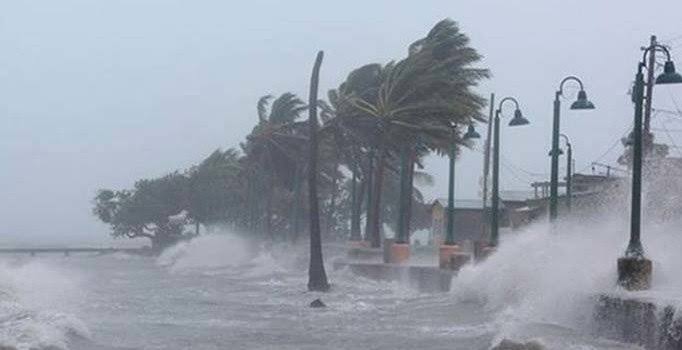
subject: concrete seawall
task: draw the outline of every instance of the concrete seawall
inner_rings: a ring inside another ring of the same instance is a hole
[[[356,274],[370,279],[384,281],[398,281],[421,292],[446,292],[450,290],[453,277],[456,272],[449,270],[441,269],[437,267],[425,266],[414,266],[391,264],[364,262],[333,262],[334,269],[338,269],[347,268],[351,271]]]
[[[640,345],[646,349],[657,350],[682,350],[682,321],[676,313],[677,307],[673,303],[644,297],[615,294],[603,294],[597,297],[594,318],[595,325],[594,329],[598,336],[618,341]]]

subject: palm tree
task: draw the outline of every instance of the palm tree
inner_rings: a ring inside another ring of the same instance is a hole
[[[325,270],[322,253],[320,225],[318,196],[317,191],[317,179],[318,173],[317,169],[318,157],[318,123],[317,116],[319,73],[323,57],[323,52],[319,51],[316,58],[311,77],[308,109],[309,111],[309,147],[308,178],[310,217],[310,255],[308,289],[311,291],[326,291],[330,289]]]
[[[319,133],[322,145],[321,156],[323,163],[331,164],[328,170],[332,175],[331,189],[329,205],[327,212],[328,216],[327,223],[328,229],[337,224],[336,220],[337,198],[343,196],[342,191],[347,191],[350,198],[349,214],[350,220],[350,240],[357,241],[361,240],[360,219],[364,181],[358,190],[358,183],[361,179],[362,173],[360,165],[362,161],[364,150],[361,144],[361,140],[354,134],[352,129],[345,125],[344,118],[340,118],[338,111],[344,95],[340,95],[338,90],[331,90],[328,94],[329,103],[322,100],[317,102],[321,110],[320,117],[323,123]],[[344,172],[340,171],[341,165],[351,172],[351,182],[347,187],[344,183]]]
[[[274,100],[268,112],[269,101],[273,98],[270,94],[260,98],[257,106],[259,122],[248,136],[246,141],[242,146],[248,168],[246,172],[250,182],[249,187],[251,194],[250,198],[254,201],[249,205],[256,208],[264,207],[264,230],[270,238],[274,238],[272,222],[274,197],[281,187],[293,188],[296,171],[296,162],[300,157],[307,142],[307,138],[302,131],[303,123],[296,121],[302,111],[306,108],[304,102],[291,93],[285,93]],[[256,193],[264,193],[264,203],[258,205]]]
[[[447,19],[436,24],[426,37],[410,45],[408,55],[405,59],[379,67],[372,65],[361,67],[349,76],[364,74],[370,83],[362,93],[354,95],[349,99],[354,123],[357,130],[362,130],[376,152],[370,222],[369,228],[373,247],[380,246],[380,214],[382,190],[387,157],[398,155],[402,158],[400,169],[406,174],[402,176],[403,181],[410,181],[414,157],[412,153],[427,150],[442,150],[453,142],[463,143],[457,132],[453,141],[452,127],[466,126],[474,119],[482,120],[478,113],[486,101],[471,90],[481,79],[488,77],[489,73],[486,69],[471,68],[470,65],[480,59],[480,55],[468,45],[468,39],[458,28],[454,21]],[[402,185],[400,200],[405,211],[410,196],[408,192],[413,186]],[[407,225],[400,225],[402,232],[398,235],[401,239],[405,238],[404,230]]]
[[[199,234],[200,224],[208,225],[223,222],[236,222],[243,213],[241,209],[242,197],[238,180],[241,169],[238,150],[228,149],[224,151],[217,149],[197,166],[193,167],[188,171],[190,191],[188,207],[189,213],[195,224],[195,234]]]

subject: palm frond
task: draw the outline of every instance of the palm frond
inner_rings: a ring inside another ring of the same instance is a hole
[[[268,120],[267,109],[268,106],[270,101],[273,97],[273,96],[269,94],[264,96],[259,99],[257,105],[257,109],[259,120],[262,124]]]

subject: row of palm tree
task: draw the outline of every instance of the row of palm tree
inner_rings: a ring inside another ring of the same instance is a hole
[[[259,99],[256,107],[258,122],[240,145],[241,150],[216,151],[199,165],[186,172],[191,187],[187,211],[198,228],[200,224],[228,224],[271,240],[298,240],[305,229],[303,222],[308,222],[311,236],[311,271],[321,269],[321,237],[369,241],[372,247],[380,247],[383,227],[391,227],[400,239],[406,240],[412,230],[428,225],[427,206],[415,184],[420,179],[429,182],[429,175],[421,171],[424,157],[431,153],[447,154],[451,147],[468,146],[462,136],[467,127],[477,121],[484,121],[480,112],[486,101],[473,90],[478,83],[489,76],[489,70],[473,67],[482,57],[469,44],[469,39],[452,20],[446,19],[436,24],[424,37],[409,45],[406,57],[385,64],[371,63],[352,70],[341,84],[327,93],[326,100],[318,99],[317,90],[322,54],[317,55],[307,104],[291,92],[275,97],[267,95]],[[326,277],[310,285],[310,289],[326,289]],[[308,109],[308,122],[302,120],[302,113]]]

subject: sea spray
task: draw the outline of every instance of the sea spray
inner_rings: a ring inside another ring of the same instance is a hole
[[[34,349],[53,348],[66,349],[70,338],[74,336],[83,337],[88,337],[89,333],[86,325],[73,315],[61,312],[61,309],[81,297],[81,289],[76,277],[52,266],[43,260],[33,260],[29,262],[9,265],[5,262],[0,263],[0,345],[20,349]]]
[[[208,234],[193,239],[189,241],[179,243],[165,250],[157,259],[157,264],[164,266],[170,267],[174,270],[181,270],[201,268],[216,268],[243,264],[253,257],[256,250],[252,241],[230,234]]]
[[[590,220],[565,220],[554,224],[538,223],[505,236],[496,252],[480,264],[468,266],[461,270],[453,285],[453,295],[460,301],[473,299],[497,315],[494,321],[498,330],[493,345],[505,338],[523,340],[551,337],[551,333],[563,327],[585,333],[590,333],[596,297],[602,293],[612,293],[618,290],[616,284],[616,259],[623,254],[628,240],[629,226],[617,216],[596,221]],[[644,231],[643,240],[647,254],[655,263],[653,289],[637,294],[661,300],[677,299],[677,305],[682,305],[682,275],[678,274],[682,266],[682,256],[679,252],[682,240],[677,229],[679,222],[649,223]],[[557,328],[547,328],[552,325]]]

